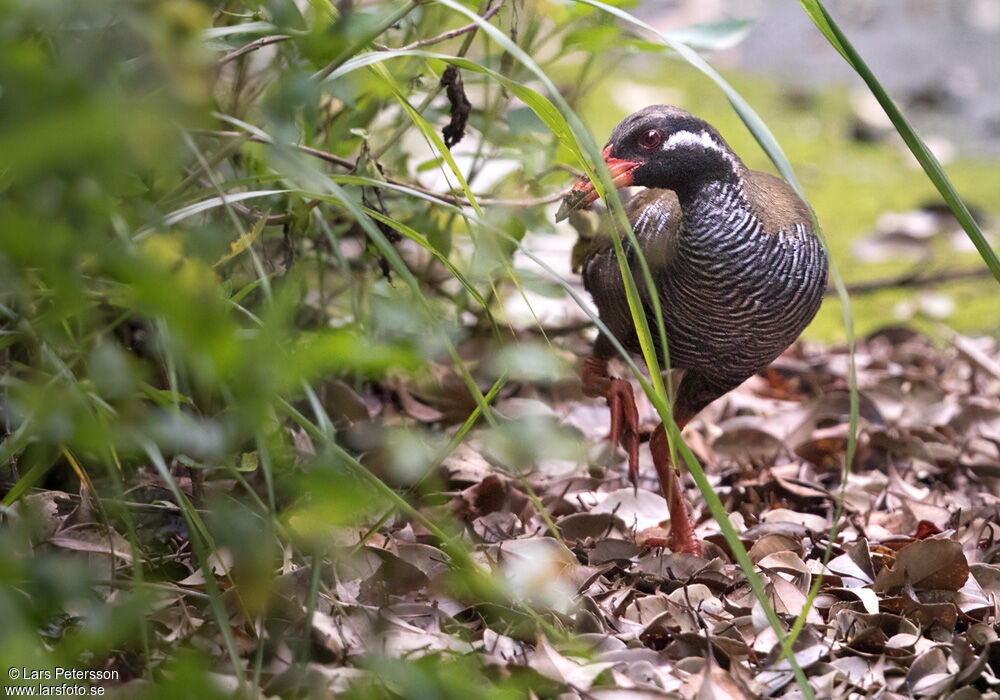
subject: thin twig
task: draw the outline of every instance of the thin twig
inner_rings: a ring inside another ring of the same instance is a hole
[[[139,587],[143,587],[164,592],[173,594],[184,597],[190,597],[202,600],[209,600],[210,596],[203,592],[187,588],[165,584],[146,581],[137,586],[135,581],[123,579],[105,579],[94,581],[95,585],[110,587],[123,590],[129,590]]]
[[[565,191],[560,191],[542,197],[518,199],[497,199],[477,196],[477,201],[483,205],[498,205],[523,208],[544,205],[558,201],[565,195]],[[356,160],[344,158],[322,150],[298,144],[285,144],[302,152],[350,171],[356,169]],[[444,194],[413,184],[386,177],[385,181],[389,184],[407,188],[446,203],[462,206],[468,203],[465,199],[451,195]],[[248,137],[249,141],[274,145],[273,142],[256,135],[249,135],[243,132],[220,130],[200,130],[195,133],[222,138]]]
[[[373,46],[378,50],[383,51],[399,50],[404,51],[411,50],[440,43],[478,29],[479,23],[473,22],[458,28],[444,32],[436,36],[416,41],[400,47],[391,47],[373,42]],[[500,9],[503,4],[504,0],[497,0],[496,4],[487,10],[482,16],[482,21],[487,21],[493,17]]]
[[[226,54],[217,60],[217,65],[222,66],[244,55],[257,50],[265,46],[285,41],[292,38],[292,35],[280,34],[261,37],[245,45]]]
[[[902,288],[917,288],[955,281],[992,277],[990,268],[974,268],[976,269],[949,270],[934,274],[921,275],[917,272],[909,272],[896,277],[879,279],[847,285],[846,290],[852,296],[870,294],[889,289]],[[825,291],[828,296],[837,295],[836,291],[832,286]]]
[[[294,214],[290,212],[280,214],[266,215],[265,226],[273,226],[285,223],[294,219]],[[241,214],[252,219],[258,219],[262,216],[261,212],[254,209],[238,203],[233,202],[229,205]]]

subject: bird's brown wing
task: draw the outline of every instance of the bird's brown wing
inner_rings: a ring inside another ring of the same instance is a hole
[[[755,216],[761,221],[765,234],[792,233],[795,226],[804,226],[804,232],[812,233],[813,229],[808,207],[785,180],[764,172],[748,170],[743,178],[747,199],[753,207]]]

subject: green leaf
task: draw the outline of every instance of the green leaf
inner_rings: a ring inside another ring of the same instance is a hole
[[[375,343],[352,329],[344,328],[304,333],[290,350],[287,363],[282,363],[286,368],[285,386],[297,386],[304,379],[312,379],[328,372],[353,373],[369,376],[383,376],[392,369],[416,370],[422,364],[418,356],[412,352],[403,348]]]
[[[252,246],[255,241],[259,238],[265,228],[270,209],[258,218],[250,232],[242,234],[238,240],[231,243],[231,248],[230,252],[220,257],[213,265],[213,267],[218,267],[235,258]]]
[[[592,26],[566,33],[563,38],[562,45],[564,51],[573,50],[579,50],[594,53],[603,51],[616,44],[620,39],[621,32],[619,28],[614,26]]]

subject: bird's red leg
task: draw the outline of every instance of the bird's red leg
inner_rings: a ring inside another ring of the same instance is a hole
[[[634,487],[637,483],[638,473],[638,455],[639,443],[638,414],[632,387],[626,380],[610,377],[608,371],[608,360],[592,355],[583,359],[582,380],[584,394],[591,397],[605,397],[610,408],[611,424],[609,439],[613,449],[620,443],[628,454],[628,475]]]
[[[672,551],[701,556],[702,549],[689,514],[685,498],[679,482],[678,472],[671,462],[668,442],[664,425],[661,423],[654,432],[650,440],[650,447],[654,463],[657,470],[663,494],[668,503],[671,526],[668,545]],[[683,423],[678,422],[679,428],[683,428]]]

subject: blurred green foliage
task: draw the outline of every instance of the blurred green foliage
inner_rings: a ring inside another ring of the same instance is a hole
[[[368,382],[407,377],[434,386],[428,362],[454,364],[455,344],[488,317],[482,304],[496,304],[499,280],[512,278],[511,245],[472,230],[462,218],[409,195],[336,182],[344,173],[414,182],[413,173],[442,168],[442,154],[413,143],[414,119],[429,137],[447,120],[448,100],[433,98],[443,64],[418,57],[394,59],[392,73],[359,69],[327,82],[316,78],[378,42],[403,43],[454,23],[453,13],[441,7],[384,3],[344,4],[149,2],[5,2],[0,3],[0,254],[3,373],[3,504],[0,654],[7,663],[28,668],[87,667],[158,681],[142,692],[159,697],[207,697],[210,671],[248,683],[263,659],[250,651],[254,620],[264,629],[284,559],[326,551],[343,526],[360,524],[388,506],[338,447],[343,406],[326,389],[331,377],[342,377],[349,397]],[[543,172],[556,153],[557,143],[533,121],[514,131],[493,124],[511,97],[489,81],[466,77],[469,87],[488,97],[470,123],[486,137],[471,170],[499,151],[522,160],[523,170],[492,190],[528,196],[547,192],[552,179],[521,188],[524,173]],[[174,634],[154,612],[164,609],[163,590],[190,575],[192,565],[204,580],[203,629]],[[440,457],[441,441],[400,429],[387,435],[391,477],[415,482]],[[464,697],[475,682],[463,668],[394,666],[399,680],[428,678],[413,691]],[[49,540],[68,523],[106,529],[115,557],[102,544],[74,552]],[[437,257],[461,265],[461,284],[449,284],[442,267],[408,249],[406,264],[388,244],[398,239],[394,225]],[[544,215],[540,208],[494,209],[493,222],[518,238]],[[283,35],[272,47],[231,60],[221,57],[256,38]],[[311,155],[286,144],[312,148],[358,165],[331,171]],[[284,632],[301,660],[308,626],[301,621]],[[171,560],[169,543],[189,541],[196,557],[186,565]],[[515,356],[508,352],[484,371],[483,393]],[[533,371],[552,373],[557,365],[537,351]],[[478,48],[483,64],[500,70],[503,56]],[[423,95],[422,118],[398,107]],[[356,217],[362,205],[380,216],[380,227]],[[220,612],[240,609],[246,629]],[[306,586],[301,599],[315,606],[316,590]],[[349,448],[359,454],[377,435]],[[536,36],[543,19],[525,25]]]

